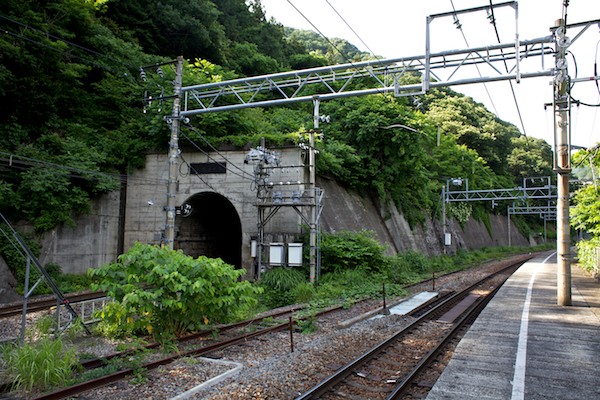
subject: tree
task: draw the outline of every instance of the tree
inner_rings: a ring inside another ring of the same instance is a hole
[[[513,147],[511,153],[507,156],[508,170],[515,179],[515,183],[521,184],[523,178],[541,176],[550,176],[553,174],[552,165],[553,156],[551,147],[548,143],[541,139],[523,136],[510,139]]]
[[[221,49],[227,48],[227,41],[224,29],[219,20],[220,12],[214,2],[210,0],[191,0],[187,1],[169,0],[109,0],[107,5],[104,16],[123,30],[124,35],[130,34],[141,45],[145,52],[152,54],[159,54],[173,58],[182,55],[186,58],[191,59],[199,57],[207,58],[213,62],[223,63],[226,59]]]
[[[520,135],[516,127],[500,120],[486,109],[482,104],[474,102],[472,98],[460,95],[450,90],[439,91],[433,90],[426,98],[425,105],[428,117],[447,135],[451,135],[455,137],[458,144],[463,144],[476,151],[487,163],[496,174],[502,175],[507,174],[507,158],[512,149],[511,139]]]

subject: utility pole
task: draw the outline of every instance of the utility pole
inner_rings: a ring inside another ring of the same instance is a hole
[[[315,134],[319,127],[319,109],[320,101],[318,96],[313,97],[314,113],[314,130],[309,133],[309,183],[311,195],[310,198],[310,229],[309,244],[310,248],[309,259],[310,272],[309,273],[310,283],[315,283],[316,279],[316,262],[317,246],[316,239],[317,233],[316,229],[317,223],[317,206],[316,172],[315,155],[316,151],[315,146]]]
[[[569,81],[566,58],[566,54],[570,41],[566,36],[566,24],[564,20],[559,20],[555,31],[556,39],[556,73],[554,79],[554,103],[555,133],[554,168],[557,173],[557,188],[558,192],[557,207],[557,305],[568,306],[572,305],[571,292],[571,265],[570,242],[569,199],[569,177],[571,169],[570,160],[570,104]]]
[[[448,241],[446,235],[447,237],[447,227],[446,204],[446,188],[445,183],[442,187],[441,198],[442,196],[442,225],[443,235],[442,239],[443,247],[443,254],[447,254],[447,243]]]
[[[165,237],[165,245],[169,250],[174,250],[174,239],[175,217],[176,212],[175,207],[178,169],[177,160],[179,155],[178,138],[180,122],[180,99],[182,84],[183,57],[179,56],[176,61],[176,75],[174,83],[174,97],[172,115],[166,118],[171,125],[171,135],[169,147],[169,155],[168,162],[169,162],[167,191],[166,212]]]

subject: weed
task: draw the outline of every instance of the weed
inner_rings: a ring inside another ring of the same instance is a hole
[[[47,315],[37,320],[37,321],[35,325],[35,329],[38,333],[42,335],[46,335],[51,334],[54,330],[56,325],[56,321],[52,316],[48,315]]]
[[[77,356],[74,350],[66,347],[60,338],[53,339],[44,337],[35,342],[21,345],[7,345],[1,349],[8,377],[14,382],[13,390],[23,389],[29,391],[33,389],[42,390],[57,386],[64,386],[70,381],[74,367],[78,364]]]
[[[110,364],[99,368],[95,368],[84,372],[78,376],[75,383],[80,383],[85,382],[103,377],[114,373],[120,370],[118,364]]]
[[[193,357],[183,357],[182,359],[185,364],[190,365],[195,365],[199,363],[199,361],[197,358]]]
[[[300,330],[301,333],[307,335],[315,332],[319,329],[316,323],[316,318],[313,316],[307,318],[296,321],[296,324]]]

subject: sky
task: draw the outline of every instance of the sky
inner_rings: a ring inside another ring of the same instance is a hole
[[[315,26],[324,36],[344,38],[360,49],[387,58],[424,55],[425,51],[426,18],[431,15],[489,5],[491,0],[260,0],[267,16],[286,26],[315,31]],[[513,82],[515,97],[508,81],[455,86],[451,89],[472,97],[503,120],[513,123],[526,135],[542,139],[554,146],[554,118],[551,106],[544,108],[545,104],[553,103],[552,77],[524,78],[520,83]],[[562,15],[564,0],[520,0],[518,4],[518,17],[513,7],[495,8],[494,14],[501,43],[514,43],[517,33],[520,40],[540,38],[551,34],[549,30]],[[499,43],[495,31],[485,11],[459,15],[462,32],[455,27],[452,17],[434,18],[430,24],[430,43],[432,52],[492,45]],[[600,27],[594,24],[575,40],[581,28],[566,30],[571,40],[568,72],[571,78],[594,77],[594,64],[600,40]],[[571,116],[571,145],[590,147],[600,142],[600,107],[581,106],[573,106]],[[569,24],[600,19],[600,0],[570,0],[567,10],[567,20]],[[571,96],[588,104],[600,104],[600,93],[593,80],[574,84]],[[547,55],[542,66],[540,58],[522,63],[522,72],[537,71],[554,66],[554,58]],[[488,70],[462,70],[463,77],[493,76]],[[507,1],[493,0],[494,5]]]

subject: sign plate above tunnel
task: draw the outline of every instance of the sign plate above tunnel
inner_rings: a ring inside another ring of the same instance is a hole
[[[210,163],[190,163],[190,173],[195,175],[210,174],[225,174],[227,171],[227,162],[214,162]]]

